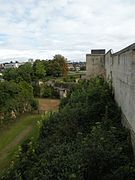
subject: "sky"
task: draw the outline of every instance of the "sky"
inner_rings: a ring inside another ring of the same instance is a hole
[[[85,61],[86,55],[92,49],[104,48],[107,50],[111,49],[115,52],[135,42],[135,0],[0,0],[0,59],[11,58],[26,57],[36,59],[52,59],[55,54],[60,54],[72,61]]]

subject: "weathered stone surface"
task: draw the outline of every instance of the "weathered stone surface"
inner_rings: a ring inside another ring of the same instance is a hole
[[[103,54],[87,54],[86,57],[86,76],[89,77],[97,75],[100,75],[105,76],[105,55]]]
[[[108,52],[105,56],[105,61],[106,77],[112,81],[113,89],[114,89],[115,99],[118,104],[121,108],[126,120],[127,120],[130,127],[128,128],[132,129],[131,131],[135,132],[135,64],[134,66],[135,58],[135,52],[134,50],[135,46],[131,45],[131,47],[125,48],[123,52],[123,50],[117,53],[113,54],[110,53],[112,52]]]
[[[135,44],[133,44],[129,46],[118,52],[114,54],[113,54],[111,50],[106,53],[105,56],[103,55],[90,54],[86,55],[86,62],[87,78],[96,75],[101,75],[105,76],[106,80],[111,80],[115,96],[115,99],[118,104],[121,108],[123,115],[124,119],[123,123],[126,127],[130,128],[131,132],[132,142],[134,146],[134,150],[135,148]]]

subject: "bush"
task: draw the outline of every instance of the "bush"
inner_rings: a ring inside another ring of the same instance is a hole
[[[2,179],[17,179],[18,177],[21,179],[27,179],[66,180],[87,180],[91,179],[98,180],[135,180],[135,166],[134,159],[129,132],[122,127],[121,122],[121,116],[120,111],[115,102],[108,84],[101,78],[98,77],[93,79],[88,82],[81,82],[65,101],[63,101],[59,112],[51,114],[48,120],[44,121],[40,133],[39,139],[35,144],[27,142],[25,146],[23,145],[18,157],[18,160],[10,170],[5,173]]]
[[[59,94],[53,87],[45,85],[42,85],[41,88],[40,93],[41,91],[40,96],[40,97],[47,98],[59,98]]]
[[[18,82],[20,83],[16,83],[13,81],[3,81],[5,82],[0,82],[0,119],[4,123],[5,123],[11,120],[20,114],[27,112],[32,110],[34,101],[33,90],[32,86],[27,83],[24,81]],[[36,103],[35,104],[36,106]]]
[[[39,105],[39,104],[38,100],[34,99],[33,100],[31,103],[31,106],[33,110],[37,110]]]

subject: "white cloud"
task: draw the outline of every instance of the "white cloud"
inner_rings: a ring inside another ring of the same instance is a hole
[[[60,53],[72,60],[85,60],[85,54],[89,52],[93,48],[106,48],[107,50],[111,48],[115,50],[115,51],[134,42],[135,32],[135,18],[134,14],[135,10],[135,1],[131,0],[114,0],[112,1],[104,0],[39,0],[0,0],[0,58],[13,57],[17,57],[24,56],[22,57],[45,58],[51,58],[54,54]]]

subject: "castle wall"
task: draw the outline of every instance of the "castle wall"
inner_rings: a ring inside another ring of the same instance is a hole
[[[86,57],[86,74],[87,78],[94,76],[99,75],[105,76],[105,60],[104,55],[94,54],[87,54]]]
[[[112,55],[110,50],[105,56],[105,64],[106,74],[106,78],[111,80],[114,92],[115,98],[116,101],[121,108],[123,115],[123,124],[129,128],[131,129],[132,142],[135,150],[135,50],[132,49],[132,48],[124,51],[113,54]]]

